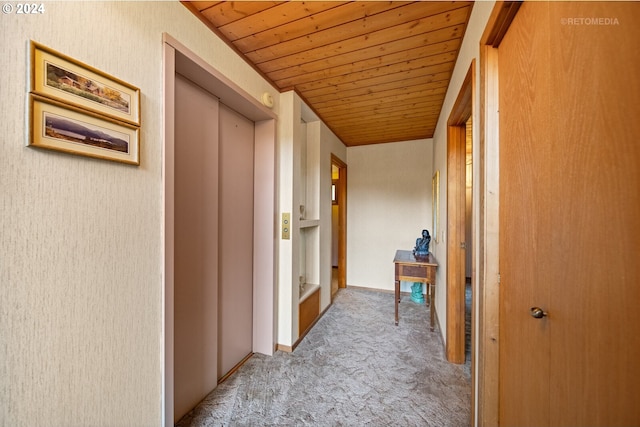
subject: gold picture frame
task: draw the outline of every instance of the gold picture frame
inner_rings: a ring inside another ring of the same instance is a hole
[[[440,192],[440,175],[438,169],[433,176],[432,181],[432,237],[435,243],[439,243],[439,238],[438,238],[440,230],[439,218]]]
[[[140,126],[140,90],[134,86],[36,42],[31,41],[31,92],[67,103],[96,113],[129,123]]]
[[[30,120],[28,145],[53,150],[85,156],[136,165],[140,165],[140,144],[139,127],[88,111],[62,102],[38,95],[29,94],[29,116]]]

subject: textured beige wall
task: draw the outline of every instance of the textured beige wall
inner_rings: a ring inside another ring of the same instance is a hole
[[[434,134],[434,171],[440,170],[440,190],[439,219],[441,234],[438,242],[434,245],[432,250],[439,262],[439,267],[437,271],[436,282],[441,290],[446,284],[447,254],[446,234],[447,220],[447,194],[446,190],[447,174],[446,168],[447,156],[447,121],[466,75],[473,60],[476,60],[476,75],[472,124],[473,134],[475,138],[474,145],[472,172],[473,178],[473,196],[474,200],[480,200],[480,167],[481,161],[479,147],[480,113],[480,47],[479,42],[495,4],[493,0],[475,2],[462,45]],[[442,331],[446,331],[447,325],[447,297],[446,292],[436,292],[436,300],[435,304],[439,322]],[[472,207],[473,228],[480,230],[480,203],[475,203]],[[472,255],[476,260],[476,265],[479,265],[479,253],[480,243],[477,239],[471,249]],[[479,403],[478,388],[478,369],[475,369],[475,377],[474,401]],[[472,308],[475,318],[475,326],[479,325],[479,311],[477,305],[480,298],[476,298],[476,307]],[[476,405],[473,419],[478,423],[478,409]],[[446,333],[441,333],[442,339],[446,344]],[[472,283],[479,283],[478,278],[474,277]],[[473,273],[478,274],[479,270],[477,267]],[[475,337],[480,335],[476,330]],[[477,354],[474,359],[477,363]],[[472,244],[467,243],[468,247]]]
[[[348,147],[347,152],[347,285],[394,290],[394,272],[393,259],[397,249],[412,249],[423,228],[431,229],[432,219],[431,207],[432,139],[353,147]],[[401,286],[402,291],[411,291],[410,284],[403,282]]]
[[[446,284],[447,255],[446,251],[447,203],[446,181],[447,177],[447,128],[446,124],[465,77],[473,60],[476,59],[476,76],[474,102],[473,133],[476,137],[474,144],[474,158],[479,159],[479,150],[480,100],[479,92],[480,84],[479,41],[494,5],[495,1],[481,1],[475,2],[460,51],[433,138],[434,144],[434,172],[440,170],[440,189],[439,220],[441,232],[437,243],[433,245],[432,251],[439,263],[436,279],[438,286]],[[446,292],[436,292],[436,311],[442,331],[446,330]],[[473,183],[480,183],[479,169],[480,161],[473,164]],[[473,214],[477,229],[479,221],[479,213],[480,205],[478,202],[473,208]],[[479,200],[479,185],[474,185],[475,199]],[[478,257],[478,241],[473,249],[473,256]],[[442,334],[443,339],[446,343],[446,334]]]
[[[299,119],[301,115],[301,101],[298,95],[292,90],[281,95],[281,116],[277,123],[278,145],[277,164],[279,165],[277,190],[278,194],[278,237],[277,241],[278,265],[277,271],[278,327],[277,343],[284,346],[292,346],[297,338],[297,312],[291,308],[298,303],[298,294],[294,292],[293,274],[295,265],[299,262],[299,250],[296,239],[281,239],[281,228],[280,223],[281,213],[294,213],[294,194],[298,189],[299,179],[294,181],[294,153],[296,141],[300,141],[302,129]],[[296,230],[297,223],[293,215],[291,229]]]
[[[162,416],[162,175],[162,32],[168,32],[258,99],[262,92],[274,90],[177,2],[70,2],[46,2],[43,15],[0,14],[0,51],[2,55],[2,80],[0,84],[0,269],[0,426],[113,426],[160,425]],[[139,87],[142,94],[141,166],[137,167],[25,147],[28,44],[30,38]]]

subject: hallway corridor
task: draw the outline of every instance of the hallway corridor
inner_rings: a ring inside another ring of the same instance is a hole
[[[338,291],[333,304],[293,353],[278,352],[272,357],[256,354],[228,380],[217,387],[201,404],[178,423],[179,427],[253,425],[326,425],[462,426],[470,423],[470,386],[469,365],[453,365],[445,361],[439,331],[429,332],[428,324],[429,312],[427,307],[413,303],[408,296],[403,296],[400,306],[400,324],[396,328],[393,321],[393,294],[348,288]]]

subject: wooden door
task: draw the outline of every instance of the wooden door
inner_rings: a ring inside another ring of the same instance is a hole
[[[253,275],[254,153],[254,123],[248,119],[220,103],[219,130],[219,148],[220,152],[219,177],[220,204],[219,277],[219,330],[218,377],[223,377],[252,352],[253,298]]]
[[[640,38],[640,9],[637,3],[540,3],[524,3],[499,47],[500,123],[500,424],[505,426],[526,425],[638,425],[640,421],[640,368],[640,310],[636,309],[640,296],[640,249],[640,144],[636,143],[640,127],[633,117],[639,112]],[[548,314],[540,319],[531,316],[530,307],[539,307]]]
[[[551,239],[549,190],[551,183],[549,172],[549,128],[539,124],[548,122],[550,94],[549,90],[548,57],[549,35],[536,26],[545,19],[548,5],[525,4],[518,13],[499,47],[500,123],[500,399],[500,423],[505,426],[526,425],[522,420],[536,420],[529,425],[548,426],[548,410],[549,342],[546,336],[549,327],[547,319],[535,322],[529,315],[530,306],[548,307],[551,266],[548,259]]]
[[[552,101],[550,127],[555,143],[552,147],[554,196],[558,201],[553,218],[554,232],[553,247],[556,260],[555,281],[549,310],[551,326],[550,342],[555,356],[551,358],[550,417],[554,425],[640,425],[640,278],[640,121],[635,118],[640,112],[640,2],[563,3],[552,3],[550,14],[552,41],[561,41],[563,50],[551,49],[550,66],[554,84],[554,93],[563,93]],[[577,23],[562,23],[571,18]],[[590,21],[578,21],[582,16]]]

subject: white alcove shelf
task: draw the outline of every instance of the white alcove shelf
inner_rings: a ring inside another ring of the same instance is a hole
[[[298,286],[298,307],[297,305],[299,323],[298,337],[302,336],[315,321],[320,311],[320,223],[319,216],[320,194],[320,142],[317,136],[309,135],[308,130],[317,128],[307,126],[306,122],[302,119],[301,124],[302,129],[299,148],[299,185],[298,190],[300,206],[297,232],[299,253],[299,269],[298,280],[294,280],[294,286]]]
[[[300,225],[298,226],[302,229],[306,228],[315,227],[319,226],[319,220],[317,219],[308,219],[310,220],[304,219],[306,220],[300,220]]]

